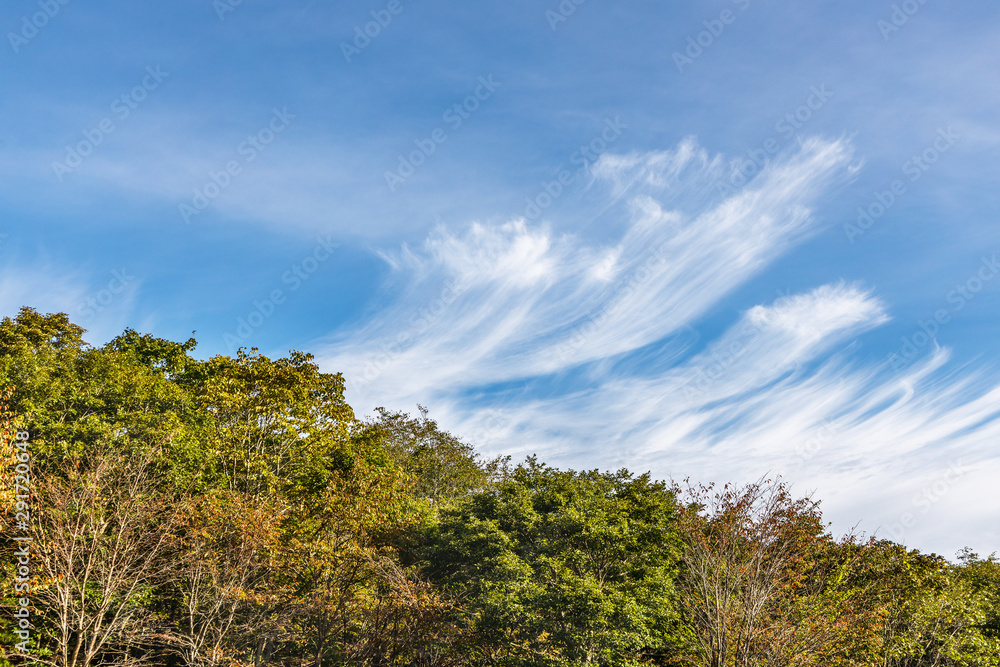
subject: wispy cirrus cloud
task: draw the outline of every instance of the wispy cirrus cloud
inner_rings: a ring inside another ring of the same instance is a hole
[[[1000,434],[1000,390],[979,375],[946,375],[946,351],[901,374],[853,359],[857,336],[888,321],[887,307],[870,288],[837,281],[746,308],[738,320],[714,340],[700,340],[691,327],[725,297],[818,228],[814,207],[854,173],[850,143],[810,138],[764,167],[740,190],[719,201],[712,184],[742,165],[712,156],[690,139],[671,151],[603,157],[593,171],[594,196],[616,202],[609,216],[623,227],[617,242],[600,244],[517,219],[502,225],[473,224],[461,234],[438,228],[419,248],[404,247],[382,253],[393,272],[381,305],[361,327],[341,330],[319,355],[325,366],[345,372],[352,403],[363,411],[381,405],[430,404],[443,423],[460,433],[478,433],[504,453],[537,453],[560,465],[647,468],[659,476],[693,476],[708,480],[751,479],[768,472],[783,472],[809,489],[817,489],[841,529],[864,519],[864,529],[886,533],[913,503],[908,489],[958,457],[982,471],[995,464],[985,445]],[[900,536],[951,546],[949,529],[923,516]],[[489,410],[489,427],[484,435],[482,415]]]
[[[619,198],[624,190],[630,191],[620,211],[628,226],[617,244],[589,246],[582,239],[518,220],[495,226],[474,224],[461,236],[438,228],[417,251],[408,247],[383,253],[399,281],[387,288],[388,305],[372,316],[361,331],[346,331],[329,347],[329,361],[371,388],[379,400],[405,399],[384,394],[387,387],[409,394],[413,380],[419,378],[411,396],[444,387],[471,386],[537,376],[626,353],[680,331],[722,297],[811,231],[809,205],[847,176],[851,150],[845,141],[809,140],[794,153],[764,169],[747,187],[724,201],[706,207],[705,194],[726,166],[687,140],[677,150],[644,157],[602,158],[594,173],[601,186],[611,182],[608,198]],[[451,303],[435,305],[442,291],[454,292]],[[440,312],[430,318],[420,313],[436,307]]]

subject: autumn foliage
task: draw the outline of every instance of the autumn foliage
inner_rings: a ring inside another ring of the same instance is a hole
[[[440,429],[422,406],[417,417],[387,409],[360,420],[345,400],[345,378],[321,371],[308,353],[272,360],[252,350],[201,360],[192,356],[195,340],[176,343],[128,330],[107,345],[92,348],[64,314],[43,315],[27,308],[0,324],[0,433],[4,441],[0,491],[0,593],[8,620],[21,594],[14,594],[14,440],[19,428],[31,433],[31,578],[32,636],[29,652],[17,651],[10,623],[0,626],[0,663],[62,666],[137,665],[224,667],[278,665],[454,666],[659,665],[710,667],[995,667],[1000,664],[1000,562],[965,551],[955,563],[885,541],[829,534],[816,500],[796,496],[781,479],[720,487],[661,482],[626,471],[562,471],[536,461],[482,460],[473,446]]]

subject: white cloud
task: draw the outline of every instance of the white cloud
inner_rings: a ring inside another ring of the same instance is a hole
[[[770,165],[741,192],[706,210],[684,210],[693,206],[683,190],[670,183],[683,172],[694,190],[704,189],[720,177],[720,160],[710,160],[688,141],[678,151],[648,159],[629,175],[635,193],[625,209],[632,222],[618,244],[611,248],[585,246],[581,240],[518,220],[499,226],[473,224],[461,237],[439,228],[418,252],[408,248],[385,254],[386,260],[409,281],[406,288],[391,296],[393,302],[359,331],[346,332],[328,351],[328,360],[353,378],[363,378],[379,401],[402,400],[428,391],[531,377],[628,352],[677,332],[811,230],[808,205],[843,177],[851,152],[846,143],[811,140],[784,160]],[[620,187],[623,170],[619,158],[603,158],[595,173]],[[679,206],[668,211],[656,194]]]
[[[480,444],[517,456],[535,452],[560,466],[650,469],[658,476],[688,476],[706,480],[749,480],[769,471],[787,473],[805,491],[815,488],[841,531],[864,519],[863,529],[889,531],[908,510],[916,517],[900,538],[943,549],[960,547],[940,513],[962,495],[955,491],[934,501],[933,512],[913,505],[913,494],[957,460],[977,471],[997,465],[987,446],[1000,436],[1000,390],[979,375],[944,376],[945,350],[902,373],[851,362],[856,336],[888,321],[883,302],[859,285],[833,283],[748,308],[725,333],[696,350],[690,325],[732,291],[816,229],[811,207],[851,174],[848,143],[812,139],[765,167],[743,188],[720,202],[713,200],[714,182],[728,176],[729,165],[686,139],[676,151],[603,157],[595,169],[593,187],[624,203],[616,210],[627,225],[616,243],[599,246],[518,220],[501,225],[474,224],[460,235],[439,227],[421,246],[383,254],[395,273],[384,294],[385,305],[360,328],[341,331],[318,356],[325,367],[346,373],[351,404],[364,413],[379,405],[398,407],[427,403],[441,422],[461,434],[474,434]],[[970,471],[964,479],[983,481]]]

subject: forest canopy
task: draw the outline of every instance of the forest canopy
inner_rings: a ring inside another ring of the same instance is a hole
[[[966,550],[953,562],[885,540],[831,534],[816,499],[797,497],[781,478],[717,488],[627,471],[559,470],[536,460],[487,459],[459,437],[443,430],[422,406],[414,416],[390,406],[359,417],[345,399],[345,377],[322,371],[307,352],[272,360],[252,349],[198,360],[195,339],[173,342],[128,329],[104,346],[87,345],[83,329],[62,313],[42,314],[28,307],[0,322],[0,379],[4,448],[2,556],[2,664],[218,666],[255,665],[398,665],[799,667],[983,667],[1000,665],[1000,560]],[[28,630],[15,615],[28,608]]]

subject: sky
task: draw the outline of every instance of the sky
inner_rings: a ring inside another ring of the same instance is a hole
[[[345,373],[348,400],[361,417],[381,406],[413,412],[422,404],[439,423],[488,454],[532,455],[559,467],[648,470],[657,478],[741,483],[781,474],[798,494],[818,497],[836,535],[855,530],[951,557],[965,545],[985,555],[1000,548],[1000,187],[1000,5],[932,0],[701,1],[491,0],[460,4],[417,0],[178,0],[156,3],[9,0],[0,9],[0,306],[7,317],[23,306],[70,314],[97,346],[129,327],[176,341],[196,336],[200,358],[253,347],[274,358],[298,349],[313,353],[324,371]]]

